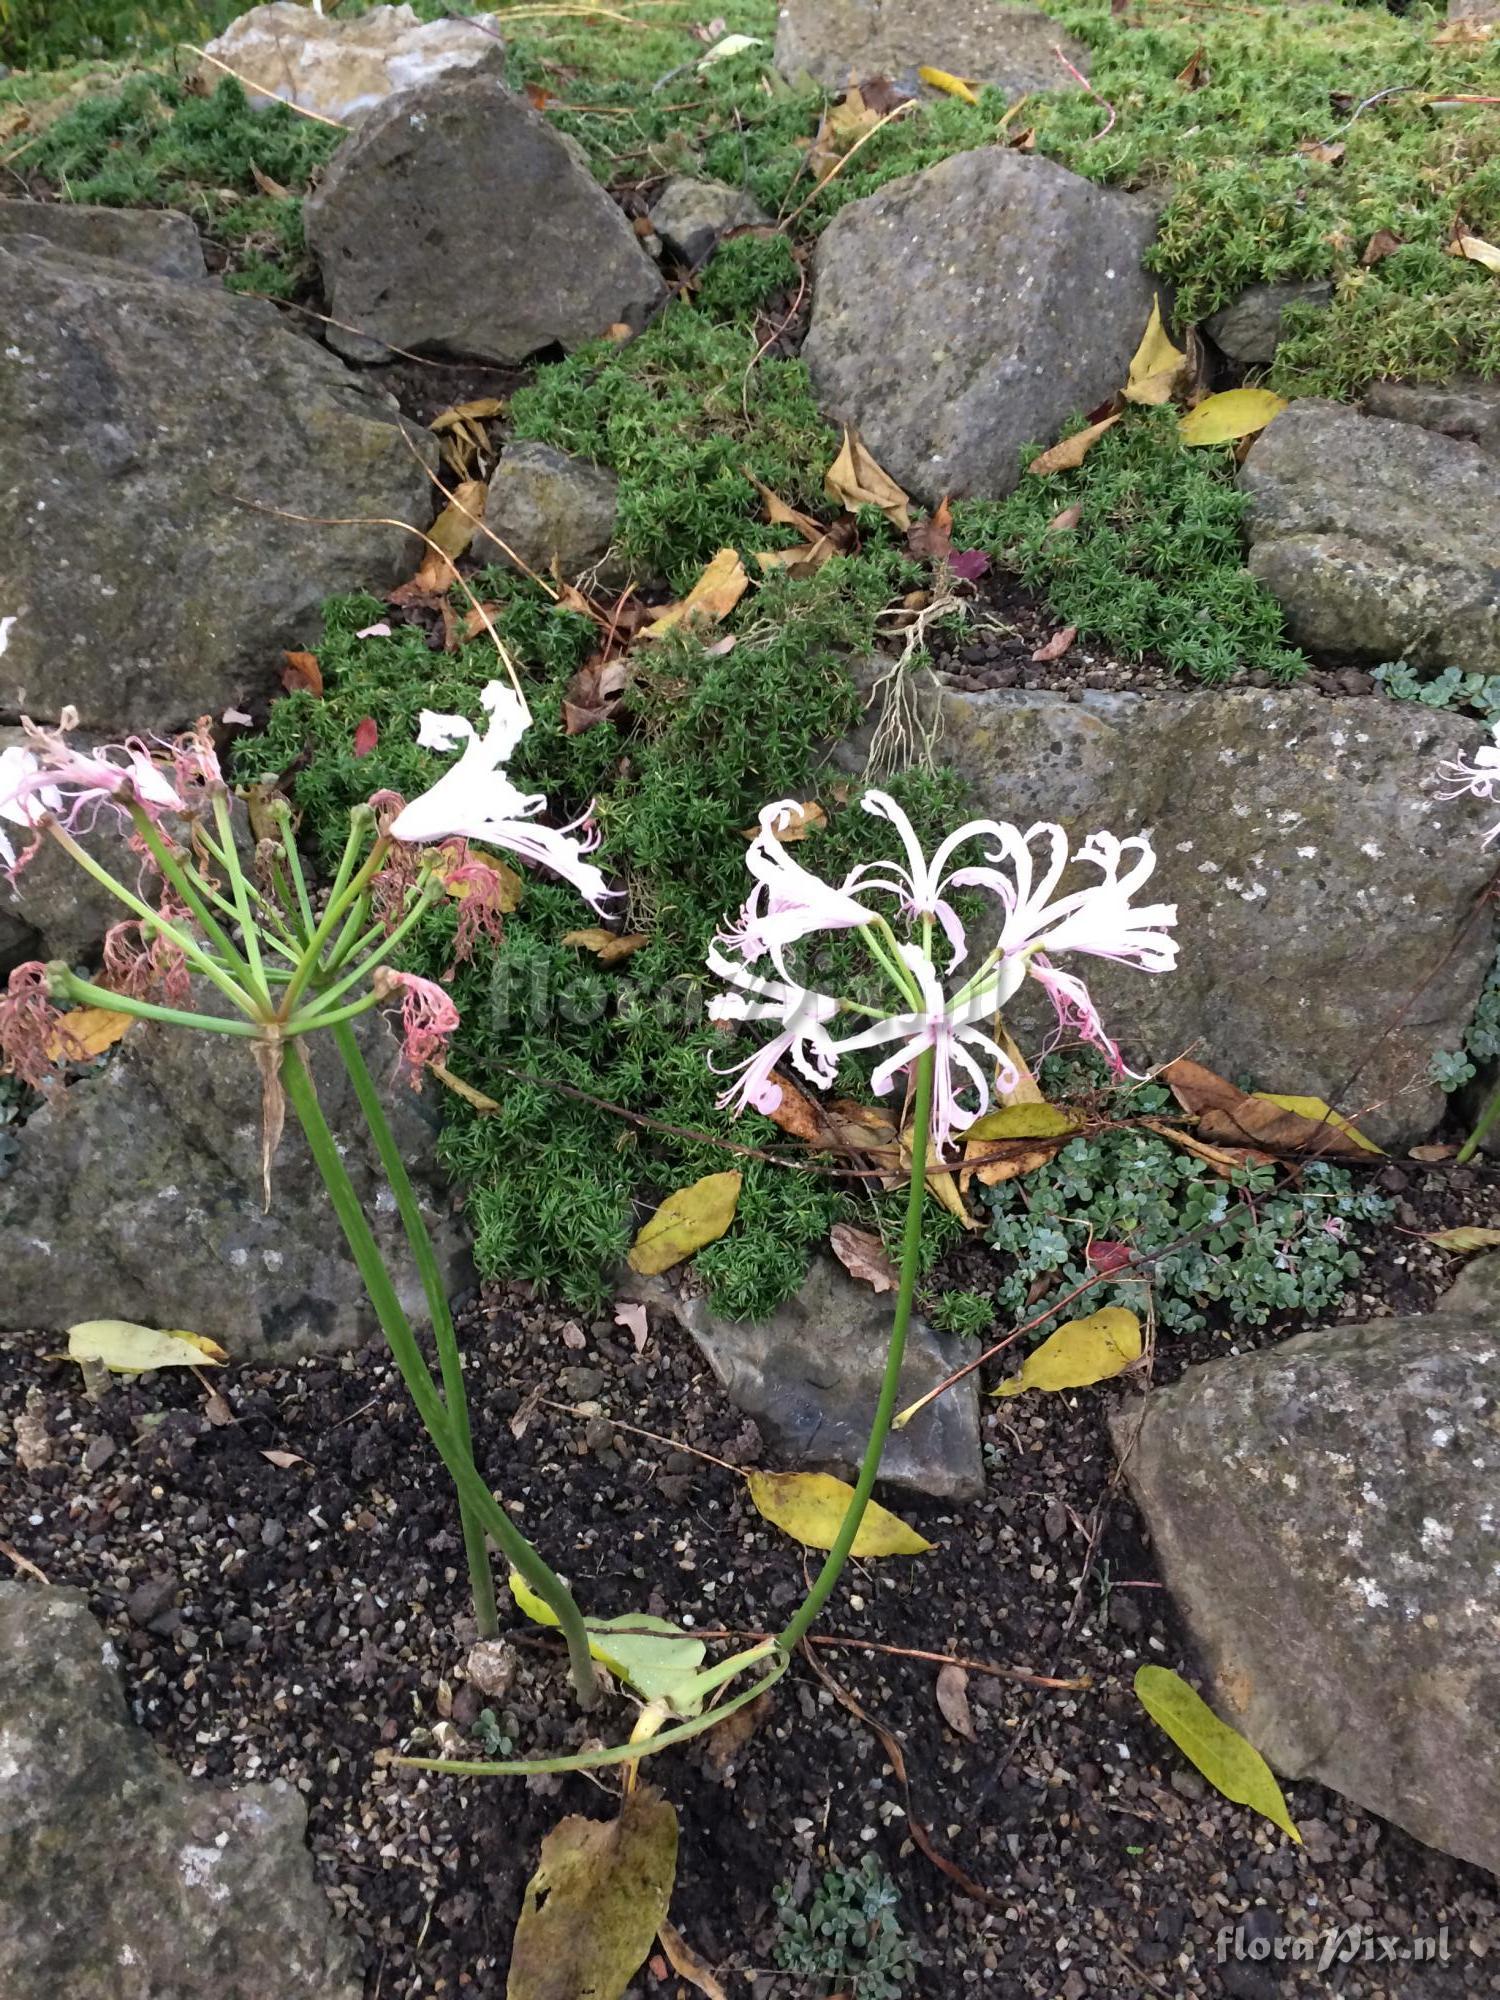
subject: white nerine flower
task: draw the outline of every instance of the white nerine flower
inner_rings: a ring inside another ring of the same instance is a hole
[[[782,800],[766,806],[759,815],[760,829],[747,850],[747,867],[756,884],[737,921],[717,942],[750,962],[769,954],[779,966],[786,947],[817,931],[860,927],[874,922],[877,913],[848,894],[853,877],[837,890],[800,864],[778,837],[778,829],[801,810],[794,800]]]
[[[708,955],[709,968],[733,990],[715,996],[708,1007],[709,1018],[717,1024],[754,1020],[776,1020],[782,1030],[742,1064],[724,1073],[741,1079],[717,1100],[721,1109],[733,1104],[738,1112],[750,1107],[769,1115],[779,1106],[783,1092],[770,1074],[785,1055],[803,1076],[823,1088],[832,1083],[838,1062],[825,1025],[839,1012],[837,1000],[782,981],[760,977],[713,946]]]
[[[1500,719],[1491,727],[1495,742],[1479,747],[1470,763],[1461,758],[1443,761],[1438,767],[1437,778],[1443,788],[1438,795],[1447,801],[1468,795],[1487,802],[1494,801],[1500,792]],[[1483,845],[1488,846],[1500,838],[1500,821],[1485,834]]]
[[[60,814],[63,804],[61,794],[51,785],[40,782],[41,767],[37,758],[24,747],[17,745],[0,752],[0,819],[25,829],[35,829],[44,813]],[[0,860],[8,871],[16,868],[16,849],[0,825]]]
[[[599,868],[584,858],[599,842],[589,814],[559,829],[535,823],[547,806],[544,794],[523,795],[504,770],[530,720],[521,697],[500,681],[490,681],[481,692],[480,701],[490,717],[482,736],[467,718],[422,710],[417,740],[423,747],[441,751],[463,746],[458,758],[429,790],[403,807],[388,829],[396,840],[417,845],[457,837],[503,848],[547,868],[571,883],[601,914],[612,895]]]

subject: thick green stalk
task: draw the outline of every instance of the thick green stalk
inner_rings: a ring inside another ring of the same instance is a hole
[[[295,836],[292,811],[283,798],[272,805],[272,816],[280,826],[283,851],[307,938],[311,938],[316,929],[316,922]]]
[[[75,1003],[178,1027],[246,1038],[261,1038],[263,1031],[261,1025],[254,1021],[207,1016],[133,998],[99,986],[75,976],[62,962],[48,966],[50,984],[55,997],[65,997]]]
[[[367,980],[379,964],[388,959],[425,913],[441,897],[441,887],[430,882],[419,894],[416,900],[401,920],[383,939],[376,948],[353,969],[346,972],[331,985],[315,994],[304,1010],[307,1016],[314,1017],[352,987]]]
[[[247,961],[215,918],[203,890],[191,871],[179,862],[147,813],[138,805],[131,804],[129,811],[136,834],[151,855],[162,878],[173,887],[212,945],[221,955],[226,967],[238,981],[245,978],[250,970]]]
[[[461,1356],[443,1279],[421,1209],[379,1095],[349,1024],[340,1022],[331,1032],[353,1086],[396,1203],[422,1282],[439,1360],[445,1402],[455,1439],[464,1452],[472,1457],[471,1430]],[[484,1528],[471,1507],[460,1497],[464,1542],[480,1638],[497,1637],[499,1629],[494,1582]]]
[[[367,807],[357,807],[351,812],[349,836],[327,904],[282,1004],[282,1016],[287,1016],[307,982],[319,968],[323,949],[352,902],[357,902],[384,859],[389,843],[378,836],[363,864],[354,873],[354,860],[360,842],[374,818]]]
[[[1457,1156],[1456,1164],[1465,1164],[1472,1159],[1500,1115],[1500,1087],[1497,1087]]]
[[[568,1645],[570,1669],[580,1706],[589,1710],[597,1699],[598,1683],[582,1615],[572,1595],[499,1504],[452,1433],[447,1412],[414,1335],[318,1101],[316,1090],[295,1042],[284,1053],[280,1077],[288,1100],[298,1117],[373,1306],[417,1411],[459,1492],[517,1570],[554,1612]]]
[[[935,1057],[930,1046],[918,1058],[913,1116],[911,1178],[903,1237],[900,1282],[882,1384],[857,1482],[835,1540],[805,1600],[776,1642],[784,1655],[791,1656],[824,1607],[848,1559],[873,1490],[895,1411],[907,1333],[917,1282]]]

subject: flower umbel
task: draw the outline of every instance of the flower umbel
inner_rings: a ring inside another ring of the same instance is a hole
[[[767,806],[747,862],[756,884],[736,924],[718,939],[707,964],[730,987],[709,1008],[715,1021],[775,1019],[782,1032],[740,1067],[741,1084],[719,1101],[774,1113],[780,1094],[771,1072],[784,1055],[813,1082],[827,1085],[845,1055],[896,1044],[872,1072],[872,1088],[882,1096],[907,1077],[926,1050],[935,1056],[930,1137],[943,1150],[1021,1079],[1002,1037],[1000,1012],[1029,974],[1046,990],[1057,1014],[1058,1030],[1100,1048],[1118,1071],[1124,1066],[1083,980],[1053,963],[1055,954],[1085,953],[1160,973],[1176,964],[1175,905],[1133,901],[1156,867],[1149,839],[1094,833],[1072,854],[1063,828],[1042,822],[1025,830],[1006,822],[972,820],[943,840],[929,861],[907,815],[888,793],[866,793],[863,808],[895,827],[907,860],[863,863],[834,888],[786,854],[776,834],[787,806]],[[809,990],[786,965],[786,951],[819,931],[858,929],[901,1004],[888,1016],[848,998]],[[984,891],[997,905],[999,938],[966,983],[947,989],[932,949],[938,930],[946,941],[949,976],[969,955],[969,940],[950,891]],[[841,1040],[831,1038],[826,1024],[845,1011],[870,1017],[870,1024]],[[1060,894],[1070,864],[1098,870],[1098,880]],[[768,957],[777,977],[757,977],[748,967]],[[980,847],[982,859],[954,866],[971,844]],[[909,929],[905,940],[894,935],[887,910]]]
[[[444,752],[462,745],[459,757],[428,791],[401,808],[388,830],[399,843],[426,844],[456,836],[505,849],[547,868],[569,882],[602,914],[611,895],[600,869],[585,858],[598,844],[598,834],[588,813],[559,829],[536,823],[547,805],[544,794],[523,795],[504,770],[530,720],[521,697],[500,681],[490,681],[481,692],[480,701],[490,717],[482,736],[467,718],[422,710],[417,739],[423,747]]]
[[[1449,800],[1468,795],[1490,803],[1500,795],[1500,720],[1493,725],[1494,743],[1480,746],[1470,763],[1460,757],[1442,762],[1437,769],[1437,780],[1442,787],[1437,796]],[[1488,846],[1500,838],[1500,820],[1485,835],[1483,845]]]

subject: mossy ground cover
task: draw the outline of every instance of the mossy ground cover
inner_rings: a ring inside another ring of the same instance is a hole
[[[726,1165],[713,1144],[645,1130],[545,1086],[558,1082],[688,1131],[788,1150],[765,1120],[728,1121],[709,1060],[735,1054],[702,1020],[704,949],[745,890],[743,830],[769,798],[818,797],[831,812],[808,857],[831,875],[875,851],[876,832],[821,760],[855,711],[848,662],[871,650],[880,611],[928,577],[878,516],[864,517],[860,551],[802,582],[776,578],[751,593],[728,621],[729,654],[676,638],[641,660],[616,719],[574,738],[560,730],[562,690],[595,643],[589,623],[500,572],[483,578],[537,714],[515,769],[565,814],[596,800],[609,862],[628,893],[627,922],[652,942],[611,971],[561,941],[586,918],[571,891],[533,878],[499,955],[452,973],[465,1021],[452,1066],[501,1107],[483,1115],[454,1100],[443,1143],[473,1219],[481,1267],[553,1286],[580,1308],[598,1303],[644,1199]],[[1061,0],[1056,13],[1094,49],[1094,82],[1118,113],[1109,136],[1094,98],[1043,92],[1023,110],[1039,150],[1097,178],[1159,191],[1166,204],[1156,261],[1193,318],[1256,277],[1335,276],[1337,304],[1287,344],[1289,385],[1344,390],[1385,367],[1493,366],[1492,276],[1442,255],[1454,214],[1493,235],[1494,163],[1475,111],[1434,109],[1432,94],[1483,91],[1476,57],[1434,44],[1435,16],[1348,7],[1257,14],[1203,4],[1184,21],[1146,0],[1116,17],[1092,0]],[[594,347],[539,369],[508,410],[509,429],[607,463],[620,477],[620,551],[638,574],[680,594],[719,547],[778,547],[748,475],[814,512],[838,441],[820,417],[802,364],[760,352],[796,292],[811,240],[840,206],[899,174],[1018,129],[987,92],[976,106],[934,101],[880,133],[784,235],[732,241],[635,343]],[[1290,678],[1303,664],[1283,643],[1277,611],[1243,569],[1230,454],[1181,450],[1167,414],[1134,411],[1073,474],[1026,482],[1010,500],[959,508],[959,542],[986,547],[1046,594],[1060,618],[1125,652],[1156,651],[1207,682],[1256,666]],[[697,73],[702,44],[683,33],[703,11],[673,0],[623,19],[517,18],[509,76],[581,143],[603,181],[643,189],[676,170],[747,184],[772,214],[788,214],[811,193],[805,154],[825,100],[769,75],[772,5],[741,5],[728,28],[762,36],[764,47]],[[59,116],[25,151],[34,189],[85,201],[186,207],[225,247],[229,283],[313,302],[300,234],[300,200],[336,136],[281,109],[252,113],[232,81],[202,99],[186,84],[193,58],[167,53]],[[290,696],[239,758],[242,777],[284,771],[316,841],[333,843],[348,806],[382,784],[412,793],[439,768],[412,740],[422,706],[472,713],[495,658],[482,642],[451,656],[430,652],[417,631],[358,641],[381,607],[358,598],[328,606],[323,699]],[[829,1179],[749,1161],[735,1229],[696,1260],[722,1308],[759,1312],[795,1287],[808,1253],[840,1215],[885,1226],[887,1202]],[[952,823],[961,803],[945,783],[915,775],[900,789],[925,835]],[[1393,80],[1415,87],[1353,121],[1337,168],[1296,153]],[[435,916],[412,962],[431,974],[450,968],[452,919]],[[1368,270],[1358,256],[1374,227],[1401,234],[1406,248]],[[1076,499],[1084,509],[1077,532],[1048,536],[1046,521]],[[354,727],[369,715],[380,727],[374,755],[353,757]],[[0,82],[0,113],[42,86]]]

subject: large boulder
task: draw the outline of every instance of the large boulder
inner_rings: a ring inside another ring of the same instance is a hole
[[[71,203],[0,199],[0,244],[22,237],[38,238],[58,250],[120,261],[158,277],[185,281],[204,280],[207,274],[199,233],[189,216],[173,210],[107,208]]]
[[[1286,1777],[1315,1779],[1443,1850],[1500,1873],[1500,1761],[1495,1754],[1500,1687],[1500,1335],[1493,1317],[1453,1312],[1303,1333],[1277,1348],[1205,1364],[1113,1418],[1114,1440],[1149,1527],[1164,1576],[1213,1674],[1222,1711]]]
[[[1377,662],[1403,659],[1413,666],[1500,673],[1500,567],[1496,555],[1496,522],[1500,520],[1500,461],[1477,446],[1410,423],[1366,416],[1335,402],[1307,398],[1294,403],[1269,425],[1249,453],[1238,479],[1252,502],[1247,517],[1251,569],[1281,603],[1294,642],[1321,655]]]
[[[232,1791],[191,1780],[163,1756],[126,1714],[113,1648],[77,1592],[0,1582],[0,1773],[6,1807],[0,1818],[0,1985],[9,2000],[295,2000],[356,2000],[361,1987],[354,1939],[338,1929],[304,1843],[305,1809],[297,1789],[281,1780]]]
[[[161,731],[271,691],[281,648],[305,643],[327,595],[394,584],[415,565],[420,545],[388,525],[310,525],[282,514],[426,523],[432,510],[425,465],[437,462],[431,434],[405,429],[390,398],[365,387],[320,346],[289,331],[272,306],[205,285],[165,282],[119,263],[55,252],[25,237],[0,246],[0,546],[5,547],[6,610],[17,615],[0,662],[0,713],[53,717],[70,702],[86,727],[108,734]]]
[[[664,283],[621,210],[593,178],[580,148],[496,80],[471,79],[400,92],[374,111],[338,152],[304,209],[307,239],[318,261],[336,325],[328,328],[330,342],[354,360],[385,360],[390,345],[509,365],[553,344],[572,350],[623,322],[638,327],[664,294]]]
[[[326,119],[354,125],[394,92],[476,73],[504,73],[505,49],[494,14],[421,21],[410,5],[376,6],[356,16],[324,14],[295,0],[275,0],[248,10],[207,46],[197,77],[199,88],[211,93],[230,71],[242,79],[251,108],[262,109],[279,100]]]
[[[1121,387],[1161,286],[1140,265],[1156,228],[1152,209],[1136,198],[1097,186],[1049,160],[994,147],[956,155],[848,205],[817,244],[812,324],[803,352],[825,412],[857,429],[886,472],[923,499],[1002,496],[1019,482],[1023,445],[1052,442],[1071,413],[1094,408]]]
[[[915,88],[918,68],[931,67],[1015,93],[1078,87],[1057,52],[1087,75],[1090,52],[1044,13],[988,0],[955,0],[935,10],[929,0],[785,0],[779,12],[775,46],[776,68],[790,80],[805,74],[827,91],[842,91],[849,83],[883,77]]]
[[[675,1274],[644,1278],[628,1271],[618,1274],[616,1292],[669,1312],[695,1341],[731,1400],[761,1425],[783,1462],[853,1475],[861,1459],[877,1402],[892,1324],[893,1298],[856,1282],[829,1256],[816,1256],[798,1292],[764,1320],[732,1320],[717,1313]],[[984,1493],[976,1378],[972,1373],[889,1438],[880,1469],[882,1480],[952,1501],[971,1501]],[[962,1341],[939,1333],[918,1315],[910,1321],[898,1406],[905,1407],[973,1356]]]
[[[1480,844],[1494,808],[1468,798],[1438,804],[1430,791],[1435,766],[1488,740],[1476,722],[1376,696],[1336,700],[1304,690],[1160,694],[993,691],[966,695],[929,686],[922,700],[941,733],[937,756],[967,781],[977,813],[1018,823],[1059,819],[1076,840],[1102,827],[1122,836],[1149,830],[1159,859],[1149,897],[1178,903],[1178,970],[1155,977],[1105,961],[1074,961],[1130,1055],[1156,1063],[1187,1051],[1227,1076],[1252,1075],[1264,1089],[1324,1096],[1385,1144],[1425,1137],[1441,1115],[1445,1099],[1426,1073],[1432,1053],[1459,1045],[1496,948],[1492,923],[1469,921],[1494,867]],[[1033,1016],[1017,1013],[1029,1047],[1053,1017],[1044,1003]],[[868,729],[843,748],[840,761],[858,769],[869,741]]]
[[[59,1329],[82,1319],[109,1317],[203,1332],[223,1344],[236,1362],[348,1349],[373,1336],[378,1325],[296,1121],[290,1117],[274,1162],[269,1212],[262,1206],[260,1084],[244,1041],[138,1025],[102,1070],[84,1077],[25,1123],[0,1214],[0,1330]],[[427,1220],[450,1293],[471,1281],[472,1267],[433,1158],[437,1108],[396,1073],[396,1042],[378,1017],[365,1016],[356,1027]],[[421,1284],[345,1072],[329,1036],[319,1035],[309,1045],[313,1078],[345,1162],[410,1317],[426,1319]]]
[[[610,471],[538,441],[510,443],[503,451],[491,479],[484,517],[486,526],[525,567],[545,575],[555,563],[565,577],[573,579],[600,563],[606,557],[616,526],[618,482]],[[483,536],[477,546],[486,556],[515,568],[510,556]]]

